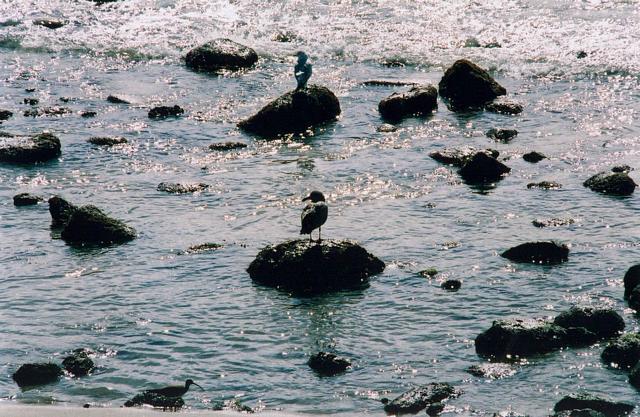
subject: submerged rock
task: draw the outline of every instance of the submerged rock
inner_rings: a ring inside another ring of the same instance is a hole
[[[493,102],[486,105],[485,110],[495,113],[513,115],[519,114],[523,111],[523,107],[521,104],[507,101],[505,100],[494,100]]]
[[[527,153],[522,156],[525,161],[528,162],[532,163],[536,163],[544,159],[546,159],[546,157],[544,154],[534,151]]]
[[[220,38],[206,43],[191,50],[187,54],[185,58],[186,66],[194,70],[216,72],[222,70],[234,70],[252,67],[258,60],[258,56],[254,50],[250,48],[227,39]]]
[[[384,133],[392,133],[397,131],[398,129],[397,127],[391,124],[387,123],[383,123],[383,124],[377,127],[376,130],[377,132]]]
[[[351,241],[324,240],[320,243],[310,242],[305,239],[289,241],[262,249],[248,267],[248,272],[251,278],[257,282],[267,285],[298,293],[318,293],[346,289],[353,289],[362,288],[368,285],[368,277],[383,272],[385,264],[356,243]]]
[[[629,374],[629,383],[637,389],[640,389],[640,362],[639,362],[632,368]]]
[[[632,194],[637,186],[637,184],[625,173],[614,173],[610,174],[606,173],[600,173],[591,177],[583,183],[584,186],[589,188],[594,191],[606,194],[621,196],[626,196]]]
[[[442,97],[448,100],[450,108],[455,111],[459,111],[481,107],[493,100],[497,97],[506,94],[506,89],[499,84],[490,76],[488,72],[468,60],[462,59],[455,62],[451,67],[446,70],[444,75],[439,84],[439,92]]]
[[[209,149],[213,151],[226,151],[230,150],[246,148],[248,145],[244,143],[240,142],[232,142],[228,141],[230,142],[216,143],[209,145]]]
[[[547,189],[558,189],[562,188],[562,184],[556,182],[550,181],[540,181],[542,182],[534,183],[528,183],[527,186],[528,189],[534,188]]]
[[[92,144],[102,146],[112,146],[120,144],[125,144],[129,142],[126,138],[117,136],[115,137],[91,137],[86,141]]]
[[[454,292],[459,290],[460,289],[462,284],[461,281],[457,280],[446,280],[441,284],[441,288],[445,290]]]
[[[580,393],[576,394],[572,394],[564,397],[559,402],[555,404],[554,409],[556,412],[568,410],[589,409],[599,412],[608,417],[621,417],[630,413],[634,410],[635,406],[627,403],[614,401],[585,393]]]
[[[495,159],[499,156],[499,152],[491,149],[481,150],[480,151],[471,147],[458,149],[444,149],[440,151],[431,152],[429,156],[433,159],[441,163],[462,167],[478,153],[483,153]]]
[[[67,224],[71,216],[78,208],[64,199],[58,196],[53,196],[48,201],[49,207],[49,211],[51,215],[52,219],[52,227],[61,227]]]
[[[429,268],[419,272],[419,275],[423,276],[421,277],[426,277],[431,278],[438,274],[438,272],[436,268]]]
[[[319,352],[311,356],[308,361],[308,366],[320,375],[327,376],[333,376],[344,372],[352,365],[347,359],[339,357],[332,353],[323,352]]]
[[[488,155],[484,152],[478,152],[471,157],[458,172],[459,174],[467,183],[472,184],[489,183],[501,180],[505,174],[509,173],[511,169],[493,157]]]
[[[555,351],[567,345],[567,333],[566,329],[544,320],[538,319],[510,319],[494,321],[491,327],[476,337],[475,342],[476,351],[479,355],[489,357],[502,358],[518,356],[523,357]]]
[[[566,245],[562,245],[549,241],[541,241],[539,242],[528,242],[509,249],[501,254],[501,256],[515,262],[547,264],[557,264],[568,260],[569,249]]]
[[[602,360],[608,365],[624,369],[629,369],[634,367],[640,360],[640,333],[628,333],[608,343],[601,355]]]
[[[116,104],[130,104],[130,102],[126,100],[121,98],[114,95],[109,95],[106,100],[111,103]]]
[[[11,111],[5,110],[1,110],[0,108],[0,121],[7,120],[11,117],[13,116],[13,113]]]
[[[184,400],[180,397],[168,397],[151,392],[143,392],[143,393],[135,395],[132,399],[125,402],[124,407],[131,407],[146,404],[157,408],[161,408],[164,410],[177,410],[184,406]]]
[[[148,113],[148,117],[152,119],[159,119],[171,117],[177,117],[184,113],[184,109],[176,105],[173,106],[160,106],[152,108]]]
[[[39,99],[35,98],[24,98],[23,101],[23,103],[29,105],[34,106],[38,104],[39,103]]]
[[[571,218],[564,218],[566,219],[558,218],[552,218],[548,219],[536,219],[531,222],[536,227],[540,228],[547,227],[556,227],[570,225],[575,223],[575,220]]]
[[[65,24],[65,22],[59,20],[49,19],[35,19],[37,20],[33,20],[33,25],[42,26],[51,29],[57,29],[63,27]]]
[[[68,356],[63,359],[62,365],[64,369],[76,377],[84,376],[92,372],[95,367],[93,360],[88,356],[94,352],[86,349],[76,349]]]
[[[212,402],[211,410],[216,411],[223,411],[227,410],[239,412],[244,413],[254,413],[255,411],[250,407],[246,405],[241,403],[239,399],[234,398],[229,400],[219,401]]]
[[[386,404],[384,408],[385,412],[390,414],[417,413],[432,404],[441,402],[443,400],[458,395],[458,393],[453,386],[447,383],[431,383],[426,385],[420,386],[413,389],[402,394],[398,397]]]
[[[54,107],[47,107],[31,109],[24,111],[23,115],[26,117],[33,117],[54,116],[59,116],[67,114],[72,113],[71,109],[64,107],[52,106]]]
[[[629,165],[618,165],[613,167],[612,167],[611,171],[615,173],[627,173],[633,170]]]
[[[81,117],[85,118],[89,118],[97,116],[97,112],[93,111],[82,111],[80,114]]]
[[[405,117],[412,116],[423,116],[430,115],[437,107],[437,90],[432,85],[418,86],[411,88],[407,93],[395,93],[381,101],[377,107],[382,117],[389,120],[399,120]]]
[[[217,243],[205,243],[201,244],[195,245],[189,247],[188,249],[184,251],[184,254],[197,254],[212,251],[218,250],[224,247],[224,245]]]
[[[20,387],[29,386],[41,385],[57,381],[63,373],[61,367],[52,363],[32,363],[23,365],[11,376]]]
[[[628,299],[632,292],[640,283],[640,264],[638,264],[630,267],[625,274],[623,279],[625,291],[624,292],[624,298]]]
[[[486,136],[492,139],[505,142],[509,142],[512,139],[518,135],[518,131],[514,129],[493,128],[486,131]]]
[[[564,328],[584,328],[601,339],[617,336],[624,330],[625,324],[623,318],[614,310],[606,308],[582,307],[574,306],[567,311],[563,312],[554,319],[554,324]]]
[[[49,133],[43,133],[29,137],[15,137],[7,140],[4,144],[0,144],[0,162],[19,163],[27,163],[44,162],[58,157],[61,153],[61,147],[60,140],[55,136]]]
[[[209,184],[200,183],[188,184],[172,183],[168,183],[162,182],[157,186],[157,190],[169,193],[180,194],[202,192],[209,188]]]
[[[473,365],[467,368],[467,372],[475,376],[479,377],[483,377],[491,379],[500,379],[508,377],[513,375],[516,373],[516,369],[512,365],[501,363],[484,363],[477,365]]]
[[[301,133],[316,125],[334,120],[341,112],[339,101],[335,94],[325,87],[310,84],[307,88],[288,92],[265,106],[256,114],[238,123],[238,127],[248,132],[263,136],[270,137],[288,133]]]
[[[36,205],[40,202],[45,201],[42,197],[34,195],[27,193],[22,193],[14,196],[13,201],[15,206],[23,206]]]
[[[106,245],[126,242],[136,238],[136,230],[119,220],[111,218],[95,206],[88,205],[75,209],[71,215],[61,234],[62,239],[72,244],[89,244]]]

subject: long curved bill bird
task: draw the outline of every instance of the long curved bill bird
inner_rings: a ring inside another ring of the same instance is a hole
[[[151,393],[167,397],[174,398],[181,397],[188,391],[190,386],[194,385],[198,387],[204,391],[204,390],[201,386],[197,384],[191,379],[187,379],[184,386],[179,385],[177,386],[170,386],[162,388],[157,389],[153,389],[144,391],[146,393]]]
[[[311,232],[317,228],[319,231],[318,243],[321,241],[321,226],[326,222],[328,215],[328,207],[325,201],[324,195],[319,191],[312,191],[309,196],[305,197],[302,201],[309,201],[302,212],[301,219],[302,227],[299,234],[310,234],[310,243],[312,240]]]

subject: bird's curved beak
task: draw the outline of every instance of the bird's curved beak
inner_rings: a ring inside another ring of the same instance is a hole
[[[198,387],[203,391],[204,391],[204,390],[201,386],[196,383],[191,384],[194,385]]]
[[[311,196],[308,196],[302,199],[303,202],[311,199]]]

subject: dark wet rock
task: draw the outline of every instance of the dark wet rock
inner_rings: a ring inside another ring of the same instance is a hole
[[[516,373],[516,369],[511,365],[503,363],[481,363],[483,364],[473,365],[467,368],[467,372],[474,376],[487,378],[492,379],[500,379],[508,377],[513,375]]]
[[[451,109],[455,111],[471,109],[481,107],[493,100],[497,97],[506,94],[506,89],[499,84],[490,76],[488,72],[468,60],[462,59],[455,62],[451,67],[446,70],[444,75],[439,84],[439,92],[441,96],[447,100]]]
[[[109,95],[106,100],[111,103],[116,104],[130,104],[130,102],[126,100],[121,98],[114,95]]]
[[[486,131],[486,136],[492,139],[505,142],[509,142],[512,139],[518,135],[518,131],[514,129],[493,128]]]
[[[444,410],[445,406],[445,404],[441,402],[435,402],[437,403],[432,403],[426,407],[426,414],[433,417],[438,415]]]
[[[405,93],[395,93],[381,101],[377,107],[382,117],[389,120],[399,120],[405,117],[414,116],[426,116],[432,114],[433,111],[437,109],[437,91],[435,87],[428,85],[424,86],[418,86],[414,87]]]
[[[289,241],[262,249],[248,267],[248,272],[251,278],[257,282],[267,285],[298,293],[319,293],[345,289],[351,289],[362,288],[368,285],[368,278],[383,271],[385,267],[384,263],[355,242],[344,240],[324,240],[320,243],[312,242],[305,239]]]
[[[495,113],[511,115],[515,115],[520,113],[523,111],[523,107],[521,104],[507,101],[505,100],[496,100],[485,106],[485,110]]]
[[[397,131],[398,129],[397,127],[391,124],[385,123],[376,128],[376,131],[382,133],[391,133]]]
[[[123,137],[119,137],[92,137],[87,140],[87,142],[95,145],[104,146],[111,146],[128,143],[127,139]]]
[[[62,365],[64,369],[76,377],[85,376],[94,370],[95,366],[93,360],[89,357],[93,352],[87,349],[76,349],[68,356],[63,359]]]
[[[629,383],[637,389],[640,389],[640,362],[638,362],[631,370],[629,374]]]
[[[632,194],[637,186],[637,184],[625,173],[615,173],[611,174],[605,173],[600,173],[593,176],[584,182],[583,185],[594,191],[607,194],[619,196],[624,196]]]
[[[48,201],[49,207],[49,211],[51,215],[52,219],[52,227],[60,227],[66,225],[74,211],[78,208],[64,199],[58,196],[53,196]]]
[[[24,364],[11,376],[19,386],[30,386],[41,385],[57,381],[62,373],[63,373],[61,367],[56,364],[50,363],[34,363],[30,364]]]
[[[209,149],[213,151],[225,151],[246,148],[247,144],[240,142],[233,142],[229,141],[229,142],[216,143],[209,145]]]
[[[491,327],[476,337],[475,342],[476,351],[479,355],[488,357],[503,358],[517,356],[523,357],[555,351],[567,345],[567,333],[566,329],[544,320],[534,319],[510,319],[494,321]]]
[[[97,4],[95,5],[101,6],[99,5],[113,3],[119,0],[89,0],[92,1]]]
[[[407,81],[389,80],[368,80],[361,83],[361,85],[366,86],[378,86],[382,87],[403,86],[413,86],[417,84],[416,82]]]
[[[603,413],[590,409],[575,409],[573,410],[566,410],[554,413],[552,417],[607,417]]]
[[[501,48],[502,46],[499,42],[493,41],[494,42],[489,42],[483,45],[483,47],[488,49],[497,48]]]
[[[57,29],[63,27],[66,23],[62,21],[53,19],[35,19],[37,20],[33,20],[33,25],[36,25],[45,27],[51,29]]]
[[[640,264],[638,264],[630,267],[626,272],[623,280],[625,289],[624,296],[625,299],[628,299],[632,292],[640,283]]]
[[[581,59],[586,58],[588,56],[587,52],[583,51],[578,51],[576,54],[576,58]]]
[[[469,147],[470,148],[456,149],[446,149],[439,151],[431,152],[429,156],[438,162],[459,167],[464,166],[469,161],[479,152],[485,153],[488,156],[495,158],[499,157],[499,152],[491,149],[479,150]]]
[[[177,410],[184,406],[184,400],[180,397],[168,397],[151,392],[143,392],[143,393],[135,395],[132,399],[125,402],[123,406],[128,407],[139,406],[144,404],[165,410]]]
[[[22,193],[14,196],[13,201],[15,206],[26,206],[35,205],[45,200],[41,197],[27,193]]]
[[[576,394],[570,394],[561,399],[554,407],[554,411],[558,412],[567,410],[590,409],[601,413],[608,417],[622,417],[632,412],[635,407],[634,405],[610,400],[585,393],[580,393]]]
[[[547,157],[543,154],[535,151],[533,151],[523,155],[523,159],[527,162],[534,163],[536,163],[546,158]]]
[[[471,157],[458,172],[463,179],[468,183],[472,184],[496,182],[501,179],[505,174],[509,173],[511,169],[493,157],[483,152],[478,152]]]
[[[441,285],[441,288],[448,291],[458,291],[461,287],[462,284],[460,280],[448,280],[444,281]]]
[[[287,43],[295,41],[298,39],[298,36],[294,33],[290,31],[279,31],[275,33],[274,33],[272,37],[271,38],[272,41],[276,42]]]
[[[250,48],[227,39],[216,39],[190,50],[185,57],[186,66],[194,70],[216,72],[222,70],[234,70],[252,67],[258,60],[258,56],[254,50]]]
[[[431,278],[438,274],[438,272],[436,268],[429,268],[419,272],[419,276],[420,274],[421,276]]]
[[[86,402],[83,406],[83,408],[90,408],[91,406],[91,404],[87,403]]]
[[[218,250],[224,247],[224,245],[217,243],[202,243],[204,244],[200,244],[189,247],[188,249],[184,251],[184,254],[197,254],[212,251]]]
[[[106,245],[126,242],[136,238],[136,230],[119,220],[110,217],[96,207],[91,205],[87,205],[73,210],[71,215],[61,234],[62,239],[72,244],[85,244]]]
[[[23,101],[24,104],[31,105],[33,106],[38,104],[39,102],[40,101],[36,98],[24,98]]]
[[[25,92],[30,93],[32,93],[36,91],[36,88],[25,88]]]
[[[171,117],[177,117],[185,113],[183,109],[177,105],[173,106],[160,106],[152,108],[148,113],[148,117],[152,119],[159,119]]]
[[[37,117],[56,116],[60,116],[71,113],[73,112],[70,109],[65,107],[55,106],[51,107],[36,108],[24,111],[23,115],[26,117]]]
[[[267,137],[290,133],[301,133],[316,125],[334,120],[341,113],[340,104],[335,94],[325,87],[310,84],[307,88],[288,92],[265,106],[256,114],[238,123],[238,127],[248,132]]]
[[[246,405],[241,403],[239,399],[235,398],[234,399],[221,401],[215,401],[211,403],[210,409],[214,411],[234,411],[244,413],[254,413],[255,411],[250,407]]]
[[[624,330],[625,324],[623,318],[614,310],[607,308],[601,308],[572,306],[572,308],[558,315],[554,320],[554,324],[564,328],[584,328],[593,333],[600,339],[617,336]]]
[[[634,367],[640,360],[640,333],[628,333],[608,343],[601,355],[602,360],[608,365],[609,365],[623,369],[629,369]]]
[[[97,112],[93,111],[84,111],[80,113],[80,116],[84,118],[89,118],[97,116]]]
[[[16,137],[6,141],[4,144],[0,144],[0,162],[19,163],[27,163],[44,162],[58,157],[61,153],[61,145],[59,139],[55,136],[49,133],[43,133],[29,137]]]
[[[472,37],[465,39],[464,47],[467,48],[477,48],[481,47],[481,45],[477,38],[473,37]]]
[[[65,103],[67,103],[73,99],[69,97],[60,97],[59,100]]]
[[[195,193],[204,191],[209,188],[209,184],[199,183],[190,184],[170,183],[162,182],[157,186],[157,190],[169,193],[178,194]]]
[[[633,168],[628,165],[620,165],[612,167],[611,171],[615,173],[627,173],[633,170]]]
[[[447,383],[432,383],[417,387],[406,392],[386,404],[384,408],[385,412],[390,414],[417,413],[432,404],[441,402],[441,401],[458,394],[454,387]]]
[[[536,188],[543,189],[557,189],[562,188],[562,185],[559,183],[551,181],[540,181],[542,182],[534,183],[528,183],[527,186],[528,189]]]
[[[408,61],[404,58],[388,58],[381,61],[380,64],[383,66],[391,68],[395,68],[404,67],[408,65]]]
[[[637,311],[638,313],[640,310],[640,286],[636,286],[631,292],[631,293],[628,298],[628,301],[629,307]]]
[[[4,120],[8,120],[9,118],[13,116],[13,114],[11,111],[5,110],[1,110],[0,108],[0,121]]]
[[[575,220],[571,218],[552,218],[548,219],[536,219],[531,222],[536,227],[540,228],[547,227],[557,227],[569,225],[574,224]]]
[[[333,353],[319,352],[311,356],[308,361],[308,366],[322,376],[333,376],[344,372],[352,365],[347,359],[339,357]]]
[[[567,261],[569,252],[569,248],[565,245],[561,245],[557,243],[549,241],[542,241],[538,242],[530,242],[519,245],[509,249],[501,254],[501,256],[515,262],[549,264],[555,264]]]

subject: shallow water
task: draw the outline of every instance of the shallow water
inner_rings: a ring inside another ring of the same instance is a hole
[[[603,346],[563,351],[530,359],[508,378],[493,381],[471,376],[464,369],[481,362],[473,348],[473,338],[500,317],[550,317],[576,303],[611,306],[624,315],[628,330],[638,330],[638,321],[622,300],[622,276],[638,255],[638,199],[601,196],[581,186],[587,177],[621,163],[639,168],[640,29],[637,2],[465,2],[347,1],[325,2],[210,1],[134,0],[98,7],[86,1],[11,1],[0,3],[0,106],[17,114],[0,127],[15,134],[48,130],[59,136],[64,147],[60,160],[34,166],[0,166],[0,329],[0,395],[7,401],[118,406],[142,389],[193,379],[207,390],[187,393],[185,401],[194,408],[207,408],[211,401],[236,397],[255,408],[326,414],[383,413],[379,398],[394,396],[417,384],[447,380],[465,391],[447,407],[453,415],[482,415],[510,411],[545,416],[561,396],[582,389],[639,404],[640,396],[621,373],[605,368],[599,358]],[[252,284],[245,269],[261,247],[298,236],[301,198],[313,188],[326,194],[331,211],[323,237],[356,239],[388,264],[365,290],[302,299]],[[437,84],[445,67],[465,56],[488,68],[526,110],[518,117],[485,113],[453,114],[441,103],[432,118],[404,120],[396,133],[378,133],[377,102],[402,87],[363,87],[360,82],[372,79],[409,80]],[[305,49],[315,65],[312,82],[330,87],[341,99],[342,117],[309,137],[267,142],[245,135],[234,124],[294,85],[292,52]],[[139,230],[139,238],[128,244],[101,249],[74,249],[52,234],[47,204],[17,209],[10,198],[18,193],[60,194],[76,204],[95,204]],[[497,148],[513,171],[492,189],[484,192],[462,183],[456,173],[428,157],[430,151],[466,145]],[[246,73],[214,77],[187,71],[179,59],[191,46],[222,35],[255,47],[262,60]],[[9,375],[23,362],[54,360],[78,346],[98,350],[96,374],[22,392]],[[497,254],[518,243],[551,238],[572,246],[569,262],[555,267],[512,265]],[[335,378],[319,378],[305,365],[309,354],[329,348],[353,359],[354,369]],[[75,112],[62,117],[23,118],[25,97],[39,98],[41,107],[62,104]],[[169,195],[155,190],[161,182],[207,182],[211,189],[197,195]],[[146,111],[156,104],[180,104],[187,112],[182,118],[150,122]],[[491,127],[515,127],[520,133],[509,145],[495,142],[483,135]],[[130,144],[105,149],[86,143],[89,136],[124,135]],[[573,217],[577,223],[565,227],[537,229],[530,224],[534,218]],[[248,148],[223,154],[206,150],[210,143],[229,140],[247,142]],[[30,24],[33,19],[51,15],[70,23],[55,31]],[[181,254],[188,246],[206,242],[225,243],[224,249],[198,254]],[[564,187],[550,191],[526,189],[527,182],[557,180]],[[447,278],[461,279],[463,288],[455,294],[439,289]],[[532,149],[550,157],[534,166],[520,158]],[[502,48],[462,48],[470,36],[483,43],[498,42]],[[442,274],[425,280],[416,273],[434,265]],[[109,93],[130,99],[130,106],[106,103]],[[379,64],[386,59],[401,59],[408,65],[392,69]],[[272,41],[278,31],[290,31],[291,43]],[[99,113],[94,119],[80,118],[79,112],[90,109]]]

